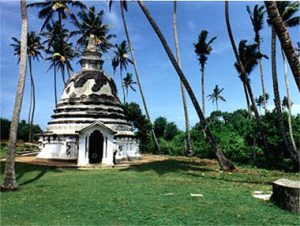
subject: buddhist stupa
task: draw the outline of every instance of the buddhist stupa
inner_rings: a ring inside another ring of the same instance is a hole
[[[101,163],[108,165],[113,165],[114,154],[116,159],[133,158],[139,157],[139,145],[138,141],[135,137],[132,127],[128,121],[121,103],[117,95],[117,89],[115,83],[111,77],[104,72],[102,66],[103,62],[97,49],[95,42],[95,37],[91,35],[87,46],[83,53],[80,61],[81,69],[78,73],[73,74],[68,81],[64,89],[61,97],[48,124],[47,131],[42,134],[39,141],[41,151],[36,158],[67,160],[77,160],[78,165],[85,165]]]

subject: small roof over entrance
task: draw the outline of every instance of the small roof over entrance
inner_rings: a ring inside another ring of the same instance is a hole
[[[103,130],[109,133],[109,134],[113,134],[112,135],[117,133],[117,132],[104,124],[100,121],[97,121],[85,127],[78,131],[75,132],[79,133],[83,133],[88,130],[92,128],[96,128],[94,129],[98,128],[99,130]]]

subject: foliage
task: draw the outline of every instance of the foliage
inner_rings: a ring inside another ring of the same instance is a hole
[[[170,122],[166,125],[164,133],[164,138],[167,140],[172,140],[179,132],[179,131],[175,123],[174,122]]]
[[[213,42],[217,37],[215,37],[211,38],[208,42],[206,39],[207,39],[208,31],[204,30],[202,30],[199,35],[198,38],[198,42],[193,44],[195,45],[194,46],[195,50],[194,50],[198,57],[199,63],[201,65],[201,69],[204,70],[205,64],[207,60],[207,56],[211,53],[212,49],[211,45]]]
[[[271,191],[271,182],[281,177],[292,179],[298,178],[298,174],[285,173],[277,171],[241,168],[241,172],[228,173],[218,171],[217,163],[213,161],[200,161],[195,158],[184,158],[180,157],[147,163],[127,169],[104,169],[82,170],[59,169],[19,163],[15,167],[20,188],[18,192],[1,194],[1,225],[8,225],[296,225],[299,220],[299,215],[290,213],[279,208],[267,201],[258,200],[252,197],[251,192],[259,190],[265,192]],[[200,194],[204,197],[192,197],[191,194]],[[0,167],[3,171],[3,163]]]
[[[142,112],[138,104],[134,103],[125,103],[124,105],[124,109],[127,116],[128,121],[130,122],[133,127],[135,131],[135,133],[140,142],[140,148],[141,152],[147,152],[152,151],[152,148],[150,142],[150,132],[152,128],[152,126],[150,122]]]
[[[29,131],[30,127],[29,123],[28,125],[25,120],[21,120],[19,124],[18,130],[17,139],[25,141],[28,141],[29,135]],[[6,119],[2,118],[0,118],[1,134],[1,140],[5,140],[9,139],[10,121]],[[38,134],[42,132],[41,127],[40,129],[39,125],[33,125],[32,130],[33,136],[33,140],[37,141],[38,139]]]
[[[110,28],[108,24],[104,24],[103,21],[104,11],[102,10],[98,11],[100,12],[95,12],[95,7],[93,6],[91,7],[82,9],[78,14],[80,21],[74,21],[74,23],[78,30],[74,31],[71,32],[71,35],[81,35],[77,42],[77,44],[85,48],[87,45],[90,35],[92,34],[94,35],[96,40],[96,44],[99,48],[102,53],[106,53],[113,45],[110,41],[111,39],[116,37],[117,36],[113,34],[109,34],[109,30]]]
[[[167,125],[167,119],[163,117],[159,117],[156,119],[155,120],[153,124],[154,124],[154,131],[157,137],[159,138],[164,136],[164,132]]]

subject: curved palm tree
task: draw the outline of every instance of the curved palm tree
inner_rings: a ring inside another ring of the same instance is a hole
[[[114,72],[115,74],[117,67],[119,67],[120,73],[121,84],[123,92],[123,103],[125,103],[125,92],[124,88],[122,84],[123,79],[123,75],[122,74],[124,69],[126,70],[129,63],[133,63],[131,59],[128,56],[129,48],[125,40],[120,44],[121,45],[115,44],[114,56],[112,60],[112,64]]]
[[[293,47],[291,39],[286,26],[294,26],[299,24],[299,17],[290,18],[290,14],[291,15],[298,11],[299,3],[298,1],[292,2],[286,1],[288,2],[283,2],[265,1],[265,5],[269,16],[269,23],[272,24],[273,33],[276,33],[280,41],[283,51],[284,51],[288,61],[296,83],[299,90],[300,90],[300,61],[298,58],[294,48]],[[276,35],[272,35],[272,37],[274,36]]]
[[[18,186],[16,181],[15,170],[15,155],[16,149],[17,133],[23,97],[26,75],[27,46],[27,35],[28,25],[26,5],[26,0],[20,0],[22,25],[21,26],[21,40],[20,57],[19,72],[19,76],[17,88],[16,93],[14,108],[12,119],[10,127],[10,132],[9,139],[7,156],[5,164],[5,169],[3,178],[3,182],[1,186],[1,191],[13,191],[17,190]]]
[[[252,106],[251,106],[253,110],[258,127],[260,135],[263,144],[264,150],[265,155],[269,155],[269,148],[267,143],[266,136],[260,117],[255,103],[254,95],[253,95],[249,80],[247,73],[245,69],[246,67],[250,67],[250,63],[249,65],[244,65],[242,61],[237,48],[236,47],[235,41],[233,35],[230,23],[229,14],[229,2],[225,0],[225,17],[226,25],[231,45],[237,62],[237,67],[236,67],[239,71],[240,77],[242,81],[244,86],[245,92],[249,94],[249,98],[251,102]]]
[[[276,36],[275,27],[272,21],[270,14],[269,15],[268,23],[272,25],[271,44],[272,69],[272,79],[273,83],[274,99],[276,111],[277,119],[279,123],[280,131],[284,140],[286,148],[293,157],[296,166],[299,162],[299,156],[292,133],[291,120],[288,120],[289,124],[289,133],[287,133],[284,123],[283,119],[280,95],[278,85],[277,67],[276,60]],[[276,13],[277,11],[282,22],[285,27],[291,27],[299,25],[299,17],[293,17],[298,10],[299,6],[299,2],[292,2],[286,1],[288,2],[276,2]],[[288,88],[286,68],[284,68],[284,72],[285,82],[287,91],[287,95],[289,98],[289,88]],[[285,55],[286,54],[282,53],[283,57],[283,61],[285,62]],[[282,44],[282,49],[285,47]],[[297,61],[299,59],[296,57]]]
[[[72,21],[77,21],[76,17],[72,12],[70,6],[73,7],[77,8],[82,9],[86,8],[85,4],[81,1],[69,0],[45,0],[47,1],[39,2],[34,2],[27,5],[27,7],[32,7],[41,8],[39,12],[38,16],[40,19],[44,19],[44,22],[41,28],[42,31],[51,21],[51,20],[55,18],[55,14],[57,13],[58,19],[59,24],[62,25],[62,21],[63,19],[67,19],[68,15],[70,17]]]
[[[253,11],[252,12],[250,6],[247,6],[247,11],[251,20],[253,28],[255,34],[255,38],[254,39],[258,46],[258,51],[261,52],[261,40],[260,31],[262,30],[264,21],[264,15],[266,11],[265,12],[264,6],[260,6],[256,4],[253,9]],[[258,59],[259,66],[260,72],[261,81],[262,91],[263,102],[265,103],[267,102],[266,98],[266,94],[264,82],[263,69],[261,59]],[[266,105],[263,105],[265,111],[266,113]]]
[[[193,155],[192,147],[191,144],[190,131],[189,126],[190,128],[189,121],[189,117],[187,103],[185,94],[185,90],[184,86],[180,80],[180,87],[183,105],[185,121],[185,126],[186,132],[185,130],[186,149],[186,154],[189,156]],[[179,44],[177,30],[176,14],[177,6],[176,1],[174,1],[173,14],[173,30],[174,38],[176,53],[176,59],[179,66],[180,67],[181,67],[180,56]]]
[[[197,54],[200,66],[201,66],[201,70],[202,74],[201,79],[202,101],[202,108],[204,116],[205,116],[205,94],[204,79],[204,75],[205,65],[207,61],[207,56],[211,53],[212,49],[211,45],[212,43],[217,37],[215,37],[211,38],[208,42],[206,39],[207,39],[208,31],[204,30],[202,30],[199,35],[198,38],[198,42],[194,44],[195,49],[195,53]]]
[[[299,8],[300,4],[299,2],[278,2],[277,5],[278,10],[281,16],[284,23],[287,27],[292,27],[299,26],[300,24],[300,16],[295,16],[296,13],[299,12]],[[284,77],[286,89],[286,95],[288,106],[288,122],[289,132],[292,144],[295,150],[297,149],[294,138],[293,133],[291,118],[291,105],[291,101],[289,87],[287,70],[287,66],[285,54],[282,48],[281,51],[282,55],[284,70]]]
[[[137,81],[136,83],[133,79],[133,74],[131,73],[127,73],[124,79],[123,80],[123,87],[125,88],[126,92],[126,99],[128,96],[128,92],[129,88],[135,92],[137,90],[132,86],[137,83]]]
[[[157,24],[144,4],[142,0],[138,0],[139,7],[140,7],[148,21],[152,27],[159,39],[163,47],[179,77],[181,81],[184,85],[188,93],[197,113],[200,120],[200,123],[206,135],[207,139],[209,143],[212,147],[221,169],[226,171],[230,171],[235,168],[231,161],[227,159],[223,152],[219,147],[208,126],[207,122],[205,118],[195,95],[190,85],[181,69],[178,64],[165,38]]]
[[[138,72],[136,60],[134,54],[134,50],[133,50],[129,34],[125,17],[125,15],[124,11],[128,12],[126,11],[128,10],[127,5],[127,1],[125,0],[120,0],[120,7],[123,25],[130,52],[130,55],[132,60],[136,78],[139,89],[145,112],[147,118],[151,123],[151,120],[147,105],[143,90],[141,80],[140,82],[140,77]],[[157,152],[160,153],[160,147],[153,128],[152,127],[151,132],[152,136],[157,149]],[[109,0],[109,10],[111,10],[113,0]]]
[[[207,96],[212,102],[212,103],[216,103],[216,109],[218,112],[218,102],[219,100],[225,102],[226,102],[225,98],[222,96],[221,95],[222,91],[223,93],[224,88],[221,88],[221,89],[217,86],[219,85],[216,85],[211,94]]]
[[[96,44],[99,48],[101,52],[106,53],[110,48],[114,47],[112,43],[110,43],[110,39],[111,39],[117,36],[109,33],[109,25],[103,23],[103,19],[104,11],[102,10],[96,13],[95,11],[95,7],[93,5],[92,7],[86,8],[81,10],[78,14],[79,21],[74,21],[75,25],[78,30],[74,31],[71,32],[71,36],[76,35],[80,35],[80,37],[77,42],[78,46],[86,47],[90,36],[92,34],[95,36]]]
[[[43,48],[41,44],[41,38],[36,33],[31,31],[32,32],[28,32],[27,37],[27,54],[29,67],[31,86],[30,97],[29,112],[28,116],[29,132],[29,142],[33,141],[32,140],[32,127],[34,118],[35,108],[35,85],[33,77],[32,68],[32,60],[39,60],[39,57],[42,57],[40,52]],[[12,36],[12,41],[13,39],[14,43],[10,45],[13,46],[15,54],[19,59],[20,62],[20,53],[21,45],[20,41],[16,38]]]

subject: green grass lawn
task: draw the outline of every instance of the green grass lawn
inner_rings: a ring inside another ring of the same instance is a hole
[[[136,225],[253,225],[299,225],[300,219],[298,215],[280,209],[269,202],[256,199],[251,196],[251,192],[257,190],[268,191],[272,190],[270,182],[281,177],[293,179],[298,178],[297,174],[288,174],[277,171],[242,169],[243,173],[224,173],[218,171],[216,165],[209,165],[198,163],[182,158],[171,158],[161,162],[153,162],[127,169],[95,169],[91,170],[59,169],[35,166],[17,163],[16,169],[19,186],[19,191],[12,193],[1,193],[1,225]],[[202,194],[204,197],[193,197],[189,194]],[[3,176],[3,162],[1,168]]]

